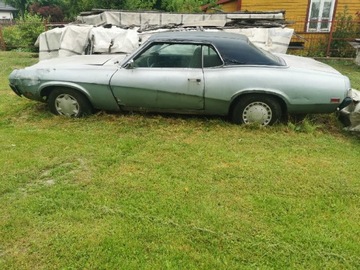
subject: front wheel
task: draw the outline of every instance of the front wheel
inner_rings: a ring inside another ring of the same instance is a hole
[[[274,97],[262,95],[246,95],[248,96],[241,97],[235,105],[233,110],[232,117],[232,121],[237,124],[246,124],[257,123],[264,126],[271,125],[281,120],[282,112],[281,107],[278,101]]]
[[[48,100],[48,104],[51,112],[56,115],[64,115],[70,117],[80,117],[86,115],[92,114],[92,109],[91,105],[86,97],[82,94],[76,91],[71,89],[61,88],[57,88],[52,91],[49,96]]]

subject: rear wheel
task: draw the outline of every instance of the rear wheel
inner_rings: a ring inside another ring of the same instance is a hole
[[[232,121],[237,124],[247,124],[256,123],[264,126],[271,125],[281,120],[282,112],[281,107],[278,101],[274,97],[262,95],[246,95],[248,96],[241,97],[235,105],[233,110],[232,117]]]
[[[86,97],[82,94],[75,90],[63,88],[57,88],[52,91],[49,96],[48,103],[51,112],[56,115],[64,115],[70,117],[81,117],[85,115],[88,115],[92,113],[92,109],[91,105]]]

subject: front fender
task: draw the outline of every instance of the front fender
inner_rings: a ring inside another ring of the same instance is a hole
[[[55,81],[51,81],[41,84],[40,88],[40,92],[43,97],[48,96],[51,90],[58,87],[69,88],[76,90],[83,94],[90,102],[95,109],[100,109],[112,111],[119,111],[120,108],[115,99],[109,86],[109,85],[100,84],[96,84],[90,83],[81,85],[76,83],[71,82]]]
[[[85,95],[89,100],[92,100],[90,93],[83,87],[80,85],[75,83],[59,81],[53,81],[49,82],[46,82],[40,85],[39,89],[40,95],[44,97],[49,95],[49,89],[58,88],[56,87],[70,88],[78,91]]]

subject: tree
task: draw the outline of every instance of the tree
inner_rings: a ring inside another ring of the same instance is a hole
[[[157,0],[150,0],[146,1],[142,0],[124,0],[123,8],[127,10],[153,10],[157,2],[160,2]]]
[[[76,16],[81,12],[85,11],[89,11],[93,9],[112,9],[135,10],[159,10],[171,12],[200,12],[201,5],[207,4],[210,2],[215,2],[215,0],[5,0],[5,2],[19,9],[20,16],[24,19],[24,15],[30,6],[36,4],[38,8],[42,8],[41,12],[34,12],[43,16],[49,15],[53,17],[57,13],[56,17],[61,17],[60,10],[62,10],[64,16],[68,19],[74,18]]]
[[[64,19],[64,15],[62,9],[57,5],[45,5],[43,6],[39,3],[32,3],[34,4],[30,5],[29,10],[31,14],[37,14],[51,22],[62,22]]]
[[[201,6],[210,2],[209,0],[162,0],[161,3],[161,8],[167,11],[174,12],[201,12]]]
[[[9,4],[14,7],[20,10],[19,11],[19,12],[22,19],[24,20],[25,18],[24,16],[27,9],[27,7],[31,1],[32,0],[5,0],[5,3]]]

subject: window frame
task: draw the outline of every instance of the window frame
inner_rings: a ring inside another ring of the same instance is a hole
[[[331,30],[332,25],[336,10],[337,0],[330,0],[331,2],[330,12],[329,17],[325,17],[325,19],[323,18],[323,14],[325,3],[325,2],[329,0],[316,0],[320,2],[318,17],[311,17],[312,12],[313,8],[313,3],[315,0],[309,0],[308,9],[308,13],[306,27],[306,32],[313,33],[329,33]],[[310,28],[311,24],[314,20],[315,18],[316,20],[316,28]],[[325,28],[321,27],[323,23],[327,23],[327,27]]]
[[[140,68],[200,68],[204,68],[204,55],[206,49],[211,50],[216,58],[216,63],[209,63],[210,65],[205,68],[211,68],[221,66],[223,65],[223,61],[220,55],[217,51],[212,44],[193,42],[156,41],[151,43],[150,43],[142,50],[131,58],[133,62],[133,67]],[[162,65],[163,63],[159,59],[164,56],[173,56],[182,60],[180,65]],[[193,49],[190,54],[181,53],[181,47],[187,47],[184,52],[189,48]],[[197,49],[201,49],[199,51],[200,53],[197,60],[194,58],[194,54]],[[176,48],[180,53],[171,52],[172,48]],[[187,61],[183,62],[182,61],[187,59],[180,59],[184,56],[184,58],[189,57],[189,64]],[[170,49],[170,52],[165,51]],[[164,51],[167,53],[162,54]]]

